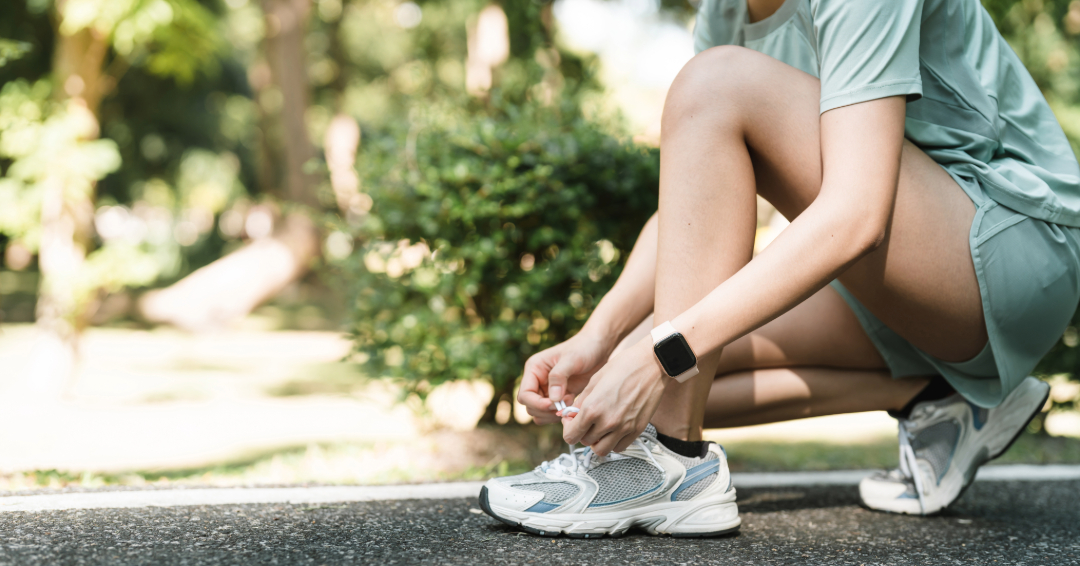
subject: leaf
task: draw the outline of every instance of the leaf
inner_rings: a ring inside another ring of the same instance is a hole
[[[12,61],[18,60],[32,51],[32,45],[28,43],[19,41],[4,39],[0,39],[0,67],[3,67]]]

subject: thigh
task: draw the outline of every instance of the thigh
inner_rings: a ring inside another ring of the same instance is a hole
[[[980,292],[967,240],[976,208],[960,187],[942,167],[910,142],[904,142],[896,200],[885,242],[842,274],[839,280],[875,315],[892,330],[922,350],[945,361],[962,361],[975,356],[987,341]],[[816,78],[762,54],[742,49],[743,64],[717,69],[718,73],[744,72],[744,90],[738,104],[747,117],[746,140],[753,164],[758,193],[790,220],[801,214],[818,195],[822,179],[819,125],[820,83]]]
[[[820,367],[871,370],[887,369],[885,362],[844,299],[831,286],[827,286],[784,314],[726,346],[722,352],[716,376],[753,369],[792,367]]]

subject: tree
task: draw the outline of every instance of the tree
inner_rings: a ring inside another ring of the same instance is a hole
[[[311,0],[263,0],[262,5],[266,26],[262,52],[266,62],[260,62],[269,72],[270,82],[256,86],[261,91],[271,91],[282,99],[279,116],[264,116],[263,150],[268,155],[280,155],[282,159],[269,158],[263,161],[267,168],[262,175],[268,193],[278,192],[284,201],[301,208],[290,211],[270,237],[257,240],[201,269],[166,289],[147,293],[140,302],[141,311],[147,319],[192,330],[211,329],[241,317],[277,294],[289,284],[307,273],[320,250],[320,231],[308,216],[321,205],[316,195],[317,178],[304,168],[317,155],[304,121],[310,102],[306,49],[304,41],[311,10]],[[280,151],[269,147],[265,133],[279,131]],[[280,169],[272,166],[280,162]]]
[[[41,337],[34,353],[33,370],[26,381],[29,390],[54,399],[72,374],[79,332],[84,328],[99,288],[152,281],[156,273],[149,274],[135,249],[112,246],[95,247],[93,226],[95,183],[121,165],[115,143],[100,139],[99,111],[102,99],[113,91],[126,70],[136,64],[156,74],[171,77],[181,83],[190,83],[199,69],[213,68],[220,43],[214,32],[214,15],[195,0],[58,0],[51,8],[55,25],[50,77],[35,83],[15,82],[5,85],[0,107],[7,125],[3,129],[2,157],[10,161],[4,176],[0,199],[8,201],[18,218],[7,217],[0,230],[38,253],[41,278],[36,318]]]

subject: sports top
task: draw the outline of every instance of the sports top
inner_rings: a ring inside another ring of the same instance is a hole
[[[1080,227],[1080,166],[1065,135],[1044,96],[978,0],[787,0],[772,16],[758,22],[748,22],[746,0],[703,0],[693,32],[696,52],[720,45],[739,45],[764,53],[821,79],[820,112],[865,101],[897,95],[907,96],[905,136],[954,176],[978,182],[992,200],[1029,216],[1054,223]]]

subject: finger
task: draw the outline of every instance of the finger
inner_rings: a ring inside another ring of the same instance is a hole
[[[619,429],[616,429],[605,435],[594,443],[588,444],[598,456],[605,456],[614,451],[622,451],[616,448],[625,440],[627,435]],[[626,443],[627,447],[632,441]]]
[[[605,426],[599,423],[594,422],[593,425],[585,435],[583,435],[580,441],[583,445],[593,447],[603,438],[613,432],[616,428],[609,426]],[[596,451],[594,447],[594,453]]]
[[[517,399],[528,408],[533,408],[544,411],[553,411],[554,405],[548,397],[545,390],[547,379],[548,364],[543,352],[531,357],[526,363]]]
[[[548,384],[548,374],[551,369],[553,364],[547,350],[529,357],[525,365],[522,380],[521,389],[536,392],[541,394],[545,392]]]
[[[561,400],[567,391],[567,383],[570,377],[580,372],[583,362],[580,356],[567,353],[560,358],[547,374],[547,387],[549,398],[553,400]]]
[[[534,423],[538,425],[547,425],[556,423],[560,421],[560,418],[551,413],[542,413],[534,414],[530,413],[530,415],[533,419]]]
[[[564,440],[570,444],[578,444],[581,440],[589,431],[593,424],[586,413],[579,412],[574,418],[564,416],[562,419]]]
[[[634,440],[638,438],[639,434],[635,434],[631,433],[623,437],[615,446],[612,452],[620,453],[627,449],[632,443],[633,445]]]
[[[560,419],[553,411],[531,407],[526,407],[526,412],[538,422],[543,420],[547,423],[551,423],[558,422]]]
[[[527,391],[521,388],[518,395],[518,401],[524,405],[531,414],[533,410],[551,413],[554,408],[554,404],[551,400],[537,392],[533,391]]]

